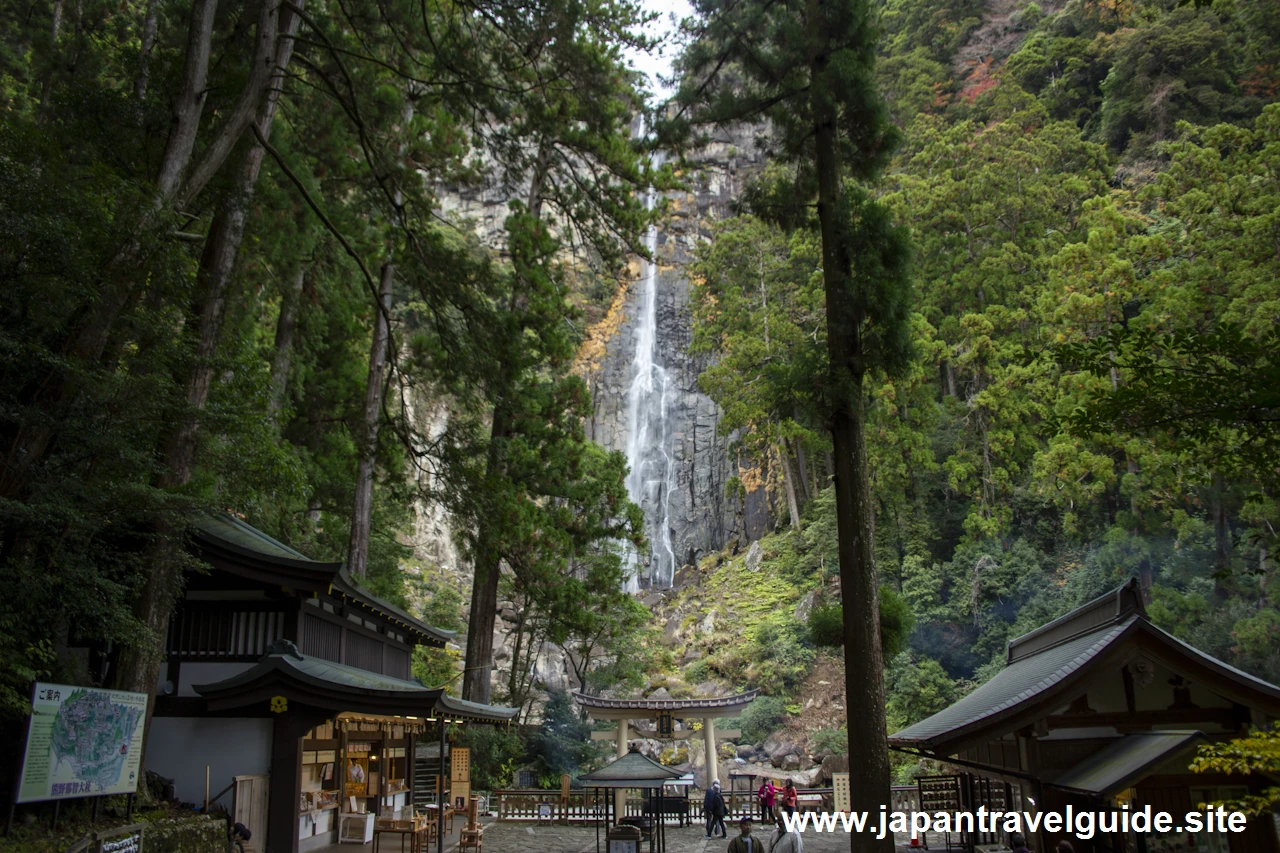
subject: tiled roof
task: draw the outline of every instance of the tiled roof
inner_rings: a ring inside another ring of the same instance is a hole
[[[1083,666],[1102,651],[1138,619],[1131,615],[1124,622],[1097,630],[1008,665],[988,681],[950,706],[928,718],[891,735],[889,743],[903,745],[928,745],[958,730],[1012,708],[1046,690]]]
[[[301,654],[291,642],[278,639],[258,664],[245,671],[219,682],[194,686],[195,692],[209,700],[217,699],[225,707],[239,707],[258,701],[257,687],[270,683],[287,692],[288,685],[294,685],[307,698],[298,700],[311,704],[321,701],[339,711],[397,715],[412,714],[422,716],[438,712],[446,716],[468,717],[491,722],[506,722],[515,717],[519,709],[484,705],[446,696],[442,690],[428,688],[417,682],[403,680],[311,656]]]
[[[675,711],[722,708],[748,704],[759,694],[757,689],[733,696],[702,699],[649,699],[645,698],[627,699],[613,699],[587,695],[580,692],[574,692],[573,697],[580,706],[587,708],[646,711],[667,710]]]
[[[1225,679],[1226,690],[1237,689],[1273,707],[1280,707],[1280,688],[1226,664],[1167,633],[1148,620],[1136,582],[1131,582],[1009,643],[1006,666],[991,679],[944,710],[889,736],[890,744],[933,749],[942,747],[999,718],[1016,715],[1022,706],[1051,691],[1119,643],[1138,636],[1142,644],[1190,659],[1191,663],[1210,670]]]
[[[598,770],[582,776],[580,780],[586,787],[607,787],[656,788],[683,776],[682,772],[665,766],[651,759],[633,748],[627,754]]]
[[[1128,788],[1157,764],[1180,753],[1189,752],[1196,744],[1208,741],[1199,731],[1130,733],[1051,781],[1053,785],[1098,794],[1108,794]]]
[[[315,561],[228,513],[219,512],[199,516],[193,523],[198,538],[205,544],[212,543],[219,552],[228,551],[233,555],[229,563],[222,564],[225,570],[235,573],[244,573],[247,566],[257,566],[261,570],[253,576],[260,580],[271,580],[299,591],[336,592],[406,629],[406,633],[418,635],[413,640],[441,647],[456,636],[457,631],[448,631],[428,625],[397,606],[374,595],[361,585],[340,562]]]

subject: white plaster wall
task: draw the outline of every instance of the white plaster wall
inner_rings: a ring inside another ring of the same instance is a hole
[[[238,775],[267,774],[270,766],[273,720],[249,718],[154,717],[146,750],[145,768],[174,781],[176,797],[185,802],[203,803],[205,792],[205,766],[210,766],[210,796],[216,795]],[[229,797],[221,801],[230,806]]]

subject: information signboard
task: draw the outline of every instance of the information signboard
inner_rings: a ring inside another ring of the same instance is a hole
[[[135,793],[139,782],[147,702],[146,694],[56,684],[36,683],[25,754],[16,802],[20,803],[94,796]]]

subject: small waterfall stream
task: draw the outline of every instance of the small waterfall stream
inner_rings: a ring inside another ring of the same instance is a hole
[[[631,556],[632,573],[627,583],[628,591],[636,591],[643,581],[645,586],[664,588],[672,584],[676,561],[671,538],[670,511],[670,494],[676,483],[669,410],[675,390],[667,370],[659,363],[657,349],[657,306],[658,266],[656,262],[644,260],[635,303],[639,309],[635,329],[635,344],[627,406],[628,437],[626,455],[631,470],[626,483],[630,499],[643,509],[650,553],[647,568],[638,553]],[[657,255],[657,228],[653,225],[644,238],[651,257]],[[658,200],[658,193],[651,188],[646,195],[646,207],[652,211]],[[654,166],[661,166],[661,155],[656,154]]]

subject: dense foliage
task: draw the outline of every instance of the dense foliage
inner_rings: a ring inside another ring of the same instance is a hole
[[[425,505],[452,508],[463,549],[523,594],[530,647],[549,641],[579,648],[604,671],[639,628],[634,603],[621,592],[617,539],[636,539],[637,513],[624,493],[624,459],[584,439],[581,420],[591,400],[570,366],[585,321],[580,310],[601,281],[615,281],[652,215],[636,199],[636,189],[657,183],[628,127],[644,96],[620,60],[623,48],[645,48],[645,13],[628,0],[305,5],[301,2],[57,3],[0,3],[0,566],[0,711],[8,769],[35,678],[154,691],[169,614],[192,562],[183,546],[194,514],[228,510],[317,559],[345,559],[362,585],[446,628],[461,628],[462,595],[446,572],[413,559],[414,514]],[[441,215],[442,197],[485,187],[517,200],[484,245],[466,218]],[[417,655],[413,671],[427,683],[457,690],[462,660],[448,650]],[[532,686],[514,679],[502,697],[527,708]],[[492,666],[492,648],[478,651],[466,672]]]
[[[1275,598],[1277,362],[1280,357],[1280,218],[1280,34],[1265,2],[1069,2],[1048,12],[1029,2],[1006,19],[978,4],[883,0],[878,75],[903,141],[874,194],[911,233],[915,245],[909,325],[916,349],[910,364],[890,377],[872,371],[865,381],[878,577],[903,599],[915,621],[904,650],[886,666],[890,729],[927,717],[1001,666],[1006,641],[1133,577],[1139,578],[1156,624],[1229,663],[1276,682],[1280,611]],[[719,356],[701,384],[726,409],[726,425],[761,462],[776,524],[825,525],[821,486],[832,470],[822,423],[805,404],[826,353],[819,231],[759,216],[779,179],[771,165],[741,215],[720,223],[694,264],[694,346]],[[829,611],[818,607],[809,618],[813,640],[830,643]],[[787,571],[771,554],[766,569]]]

